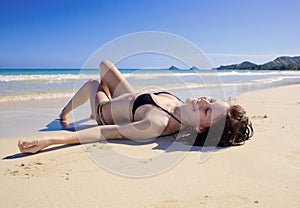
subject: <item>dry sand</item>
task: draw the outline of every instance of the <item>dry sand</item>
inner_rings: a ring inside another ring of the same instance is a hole
[[[118,142],[111,144],[102,144],[96,143],[83,146],[79,145],[69,146],[58,146],[34,155],[18,154],[17,141],[23,134],[27,137],[32,135],[37,136],[65,134],[70,132],[60,129],[55,119],[65,100],[47,102],[43,101],[1,106],[0,114],[2,118],[1,124],[0,153],[1,159],[0,164],[1,178],[0,195],[1,207],[129,207],[148,208],[161,207],[165,208],[180,207],[300,207],[300,130],[298,126],[300,122],[300,85],[289,86],[247,93],[237,98],[237,102],[245,107],[254,124],[255,136],[243,146],[215,150],[210,154],[199,147],[186,152],[179,150],[168,151],[167,144],[172,138],[165,138],[160,142],[151,142],[140,145],[134,145],[124,142]],[[107,149],[113,149],[124,155],[139,157],[136,166],[125,165],[120,170],[149,167],[155,161],[147,158],[154,155],[160,155],[175,156],[179,154],[185,156],[172,167],[165,167],[161,173],[146,177],[127,177],[112,172],[98,165],[91,157],[89,153],[89,148],[103,152]],[[201,162],[199,158],[209,154],[209,158]],[[92,125],[91,121],[84,125]],[[83,122],[87,121],[77,116]]]

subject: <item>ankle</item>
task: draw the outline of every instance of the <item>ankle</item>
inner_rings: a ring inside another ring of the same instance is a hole
[[[62,120],[67,120],[67,112],[66,114],[65,109],[63,109],[59,115],[59,118]]]

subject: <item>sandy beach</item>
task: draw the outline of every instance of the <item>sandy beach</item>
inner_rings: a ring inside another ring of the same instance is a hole
[[[298,126],[300,122],[300,84],[252,92],[244,94],[236,98],[236,102],[244,106],[253,123],[255,132],[254,137],[243,146],[218,149],[214,150],[205,161],[200,162],[200,158],[205,152],[199,147],[186,152],[175,151],[165,151],[161,143],[151,142],[140,145],[131,145],[127,142],[107,144],[88,144],[92,147],[105,150],[107,146],[116,149],[124,154],[145,158],[149,155],[175,155],[179,152],[185,156],[172,167],[148,177],[129,177],[114,173],[98,165],[81,145],[65,146],[55,146],[34,155],[18,153],[17,142],[19,138],[32,138],[48,135],[66,134],[70,132],[60,128],[57,115],[67,100],[36,101],[13,104],[2,104],[0,110],[1,119],[0,148],[0,157],[1,182],[0,195],[1,207],[128,207],[135,208],[211,207],[300,207],[300,130]],[[87,119],[88,112],[74,113],[75,120],[84,125],[95,125]],[[140,168],[147,167],[152,161],[146,159],[138,164]],[[133,168],[128,165],[122,169]],[[169,138],[163,138],[164,142]]]

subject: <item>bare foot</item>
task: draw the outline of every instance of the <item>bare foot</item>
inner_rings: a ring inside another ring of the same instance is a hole
[[[67,115],[62,112],[61,112],[59,116],[60,120],[60,124],[65,128],[70,128],[70,126]]]
[[[25,141],[21,139],[20,141],[19,139],[18,146],[19,148],[22,153],[35,153],[41,150],[50,145],[49,141],[46,139],[37,140]]]
[[[60,119],[60,124],[65,128],[70,128],[71,127],[70,123],[66,120],[65,121]]]

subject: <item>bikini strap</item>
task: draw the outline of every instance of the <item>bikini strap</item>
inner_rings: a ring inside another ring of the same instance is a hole
[[[157,107],[168,114],[169,115],[176,120],[176,121],[185,126],[181,121],[168,111],[157,104],[155,102],[155,106]]]
[[[185,126],[181,121],[168,111],[162,107],[157,104],[152,98],[150,94],[146,93],[147,94],[142,94],[137,97],[133,105],[132,110],[133,121],[134,121],[134,117],[136,109],[142,105],[147,104],[149,104],[153,105],[157,107],[169,115],[176,120],[176,121]],[[172,94],[167,92],[159,92],[155,93],[152,93],[156,95],[162,94],[162,93],[171,95],[175,97],[180,101],[183,103],[183,101],[179,99],[179,98]]]
[[[170,95],[174,97],[181,102],[184,103],[180,98],[173,94],[166,91],[159,91],[161,92],[156,92],[152,94],[158,95],[161,94],[166,94]]]

